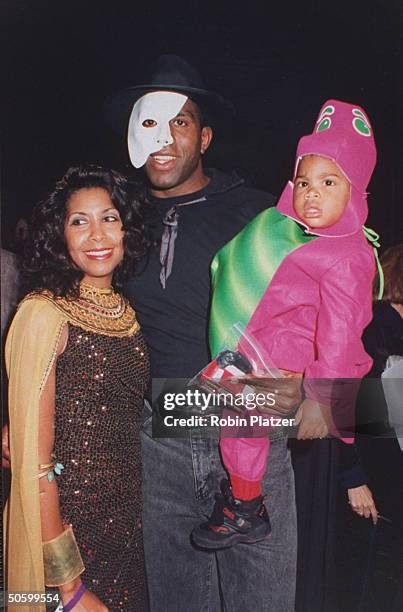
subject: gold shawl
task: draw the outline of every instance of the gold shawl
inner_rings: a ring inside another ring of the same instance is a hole
[[[43,593],[45,589],[42,549],[38,473],[38,428],[39,398],[55,359],[58,344],[61,332],[69,318],[49,301],[34,296],[22,302],[11,325],[6,344],[6,365],[9,378],[9,430],[12,473],[11,492],[4,514],[6,563],[8,568],[7,579],[7,591],[12,592],[26,592],[34,591]],[[19,612],[45,612],[45,606],[9,606]]]

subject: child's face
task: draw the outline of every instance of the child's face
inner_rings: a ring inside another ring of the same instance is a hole
[[[299,218],[307,225],[312,228],[326,228],[335,224],[343,214],[350,197],[350,183],[336,164],[327,158],[316,155],[308,155],[299,162],[293,190],[293,207]]]

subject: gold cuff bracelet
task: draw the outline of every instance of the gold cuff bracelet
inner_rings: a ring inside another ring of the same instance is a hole
[[[60,586],[73,580],[82,573],[85,569],[75,537],[71,526],[66,526],[65,531],[54,539],[42,543],[43,549],[43,553],[45,580],[46,586]]]

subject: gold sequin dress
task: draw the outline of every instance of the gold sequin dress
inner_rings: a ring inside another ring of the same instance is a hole
[[[55,298],[46,292],[30,296],[21,304],[15,327],[15,346],[20,346],[23,341],[16,336],[26,338],[33,321],[38,328],[35,332],[38,342],[41,329],[45,333],[47,320],[51,326],[54,320],[59,329],[51,333],[53,348],[49,348],[49,355],[39,369],[36,379],[44,381],[54,359],[57,338],[67,323],[69,341],[56,363],[55,457],[65,466],[57,481],[63,523],[72,523],[86,570],[81,577],[84,583],[112,611],[144,612],[148,610],[141,523],[142,498],[141,483],[140,426],[144,392],[149,376],[149,363],[147,349],[133,310],[125,299],[108,289],[101,290],[81,284],[79,300]],[[30,508],[23,505],[17,517],[24,516],[20,530],[32,543],[34,536],[40,538],[37,518],[31,521]],[[40,588],[41,560],[32,554],[32,569],[39,572],[35,588]],[[19,542],[14,528],[15,556],[25,554],[26,548]],[[36,428],[35,404],[30,411],[32,415],[32,429]],[[37,499],[33,490],[31,506],[36,511]],[[32,523],[24,534],[24,527],[27,517]],[[10,340],[11,355],[14,342]],[[29,452],[36,453],[35,446]]]

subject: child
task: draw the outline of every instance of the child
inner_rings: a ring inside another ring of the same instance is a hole
[[[293,182],[288,183],[276,207],[263,212],[217,254],[212,264],[213,286],[210,332],[212,355],[218,354],[230,325],[242,319],[246,329],[261,345],[276,367],[291,372],[304,374],[305,398],[298,413],[302,416],[300,426],[311,438],[328,434],[323,419],[313,416],[326,407],[331,407],[333,420],[337,411],[350,426],[353,420],[344,411],[354,406],[356,386],[338,384],[338,379],[361,379],[371,368],[371,358],[365,353],[361,340],[362,332],[371,319],[371,288],[375,269],[373,252],[362,231],[367,215],[366,189],[375,165],[376,152],[372,129],[364,111],[356,105],[330,100],[322,108],[312,134],[302,138],[298,144]],[[266,468],[270,444],[268,437],[228,438],[221,436],[221,451],[224,464],[230,476],[232,490],[224,484],[211,518],[192,532],[193,541],[199,546],[213,549],[227,547],[240,542],[254,542],[269,535],[271,527],[261,493],[261,480]],[[236,348],[242,353],[242,339]],[[342,439],[348,443],[354,442],[352,437]]]

